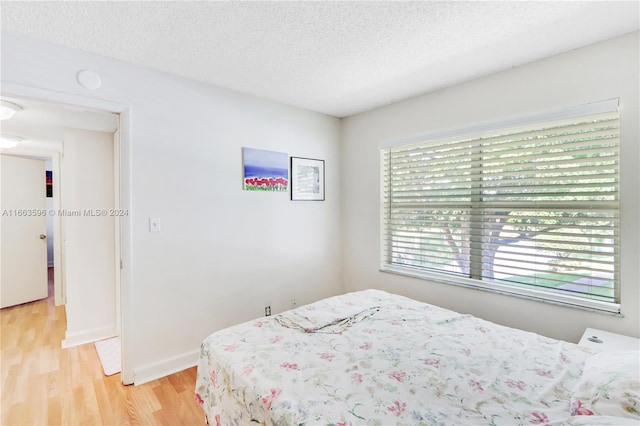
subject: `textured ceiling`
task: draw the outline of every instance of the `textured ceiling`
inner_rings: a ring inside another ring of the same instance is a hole
[[[640,5],[638,1],[501,2],[495,1],[351,2],[253,2],[169,1],[47,2],[0,1],[1,26],[4,30],[130,62],[223,87],[339,117],[351,115],[620,35],[640,29]]]

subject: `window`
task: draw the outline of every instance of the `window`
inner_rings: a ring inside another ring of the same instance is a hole
[[[551,116],[529,118],[516,125],[494,126],[490,129],[457,136],[383,148],[381,152],[381,270],[445,282],[477,287],[561,303],[619,313],[619,111],[616,99],[566,110]]]

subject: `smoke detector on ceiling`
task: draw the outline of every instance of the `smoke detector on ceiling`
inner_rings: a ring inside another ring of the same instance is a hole
[[[100,76],[96,72],[89,70],[82,70],[77,73],[76,79],[78,83],[83,87],[92,90],[96,90],[101,86],[102,82]]]

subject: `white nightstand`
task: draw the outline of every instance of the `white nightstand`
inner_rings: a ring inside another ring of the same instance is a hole
[[[636,350],[640,350],[640,339],[591,328],[587,328],[578,344],[581,346],[608,352],[613,351]]]

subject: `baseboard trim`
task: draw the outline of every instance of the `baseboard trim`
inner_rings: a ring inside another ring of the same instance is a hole
[[[198,349],[173,357],[169,358],[138,368],[134,369],[134,385],[139,385],[164,377],[195,366],[197,363],[200,351]]]
[[[72,333],[66,332],[65,338],[62,342],[62,348],[68,348],[101,340],[118,336],[116,325],[107,327],[103,327],[85,331]]]

